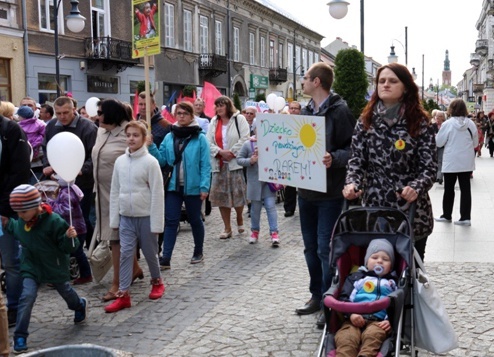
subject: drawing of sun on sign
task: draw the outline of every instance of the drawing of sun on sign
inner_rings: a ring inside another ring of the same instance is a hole
[[[259,167],[259,181],[272,182],[326,193],[326,168],[322,162],[325,151],[325,124],[324,117],[291,115],[269,114],[259,113],[256,118],[256,135],[258,143]]]

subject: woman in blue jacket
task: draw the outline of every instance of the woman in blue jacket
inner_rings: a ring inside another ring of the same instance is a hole
[[[193,105],[185,101],[176,105],[175,113],[177,121],[173,126],[158,149],[154,143],[149,146],[149,152],[158,159],[160,166],[171,165],[175,166],[168,184],[165,188],[166,193],[165,206],[165,226],[163,248],[163,256],[160,263],[162,269],[170,269],[170,261],[176,241],[181,212],[182,204],[185,203],[187,219],[191,226],[195,245],[191,264],[196,264],[203,261],[204,226],[201,215],[202,202],[207,198],[210,186],[210,175],[211,171],[210,160],[210,150],[205,134],[194,117]]]

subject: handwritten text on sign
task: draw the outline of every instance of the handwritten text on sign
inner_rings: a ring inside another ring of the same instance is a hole
[[[323,192],[326,192],[326,169],[322,162],[323,157],[326,151],[325,144],[325,124],[324,117],[258,113],[256,123],[259,157],[259,181],[271,182]]]

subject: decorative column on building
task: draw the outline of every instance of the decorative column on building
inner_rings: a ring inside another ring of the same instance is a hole
[[[445,52],[444,68],[442,74],[442,82],[443,86],[451,86],[451,74],[450,67],[449,52],[447,49]]]

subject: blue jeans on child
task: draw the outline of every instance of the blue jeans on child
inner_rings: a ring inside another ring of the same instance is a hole
[[[201,200],[199,195],[184,195],[183,190],[183,186],[181,186],[179,191],[166,191],[165,210],[165,226],[163,246],[163,257],[171,258],[176,241],[178,228],[180,221],[182,205],[184,201],[187,215],[187,220],[191,225],[194,242],[194,255],[198,255],[203,254],[203,247],[205,231],[201,215],[202,200]]]
[[[251,201],[251,212],[250,210],[251,218],[251,231],[260,231],[260,218],[262,207],[264,201],[264,206],[266,210],[270,232],[271,233],[278,232],[277,216],[276,203],[276,197],[275,196],[271,197],[267,197],[260,201],[254,200]]]
[[[6,276],[6,283],[7,289],[6,293],[7,299],[7,308],[10,310],[17,310],[19,300],[22,290],[22,279],[20,275],[20,258],[21,248],[18,242],[14,237],[14,236],[4,231],[3,235],[0,239],[0,255],[2,263]]]
[[[341,212],[343,204],[343,198],[339,199],[312,201],[305,200],[299,196],[299,206],[301,230],[304,243],[304,253],[310,277],[310,283],[309,288],[312,295],[312,299],[321,300],[324,293],[329,289],[331,282],[331,278],[329,262],[330,248],[330,243],[334,225]]]
[[[28,330],[33,307],[37,298],[37,294],[40,284],[33,279],[29,278],[23,278],[23,288],[18,307],[16,327],[14,333],[14,338],[21,337],[27,338],[29,334]],[[54,283],[53,285],[59,294],[65,301],[69,309],[75,311],[83,308],[84,306],[81,299],[69,283],[68,281],[64,283]]]

